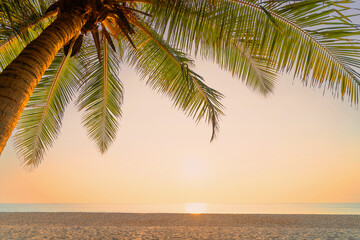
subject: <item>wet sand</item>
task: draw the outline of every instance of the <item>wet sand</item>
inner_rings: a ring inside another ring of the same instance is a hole
[[[198,215],[186,214],[137,214],[115,213],[0,213],[0,239],[360,239],[360,215],[355,216],[347,215],[250,215],[228,214],[202,214]]]

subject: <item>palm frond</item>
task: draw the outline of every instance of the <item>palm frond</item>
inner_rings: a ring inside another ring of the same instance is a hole
[[[191,1],[174,0],[167,4],[159,0],[156,8],[148,6],[147,11],[156,16],[151,23],[157,30],[167,35],[170,43],[182,49],[200,51],[211,52],[223,43],[230,45],[232,41],[240,42],[243,47],[248,50],[249,55],[267,62],[266,69],[275,70],[279,72],[293,72],[304,81],[314,86],[320,86],[324,83],[328,83],[329,87],[342,96],[348,95],[352,103],[358,103],[359,87],[359,75],[356,71],[360,64],[359,57],[359,43],[351,39],[344,38],[358,33],[357,29],[348,22],[348,15],[342,10],[335,9],[336,3],[345,4],[344,1],[324,0],[272,1],[220,0],[211,5],[207,0]],[[325,28],[321,29],[322,24]]]
[[[83,52],[84,62],[87,67],[85,80],[81,89],[77,103],[80,110],[84,111],[83,120],[83,124],[87,131],[89,136],[97,145],[102,153],[104,153],[115,139],[118,128],[118,121],[122,115],[121,108],[123,101],[123,87],[119,77],[119,72],[120,58],[108,43],[107,39],[103,36],[101,47],[102,57],[101,63],[98,58],[98,54],[93,42],[90,46],[86,47]]]
[[[251,53],[243,41],[234,38],[230,33],[224,34],[224,25],[220,27],[214,23],[212,13],[208,8],[213,6],[207,1],[202,1],[199,5],[197,9],[183,1],[179,0],[175,5],[174,9],[172,9],[173,5],[170,4],[164,8],[164,3],[159,2],[148,9],[148,11],[155,15],[160,14],[159,18],[155,17],[152,21],[152,25],[157,26],[156,29],[163,34],[169,32],[167,40],[179,48],[192,52],[194,50],[196,56],[199,51],[203,58],[216,62],[221,68],[230,72],[236,77],[243,80],[249,87],[265,95],[272,92],[276,76],[276,70],[268,64],[269,59],[265,56],[258,56]],[[182,30],[189,28],[194,30],[182,32]],[[169,23],[164,25],[165,20]],[[235,20],[230,23],[235,23]]]
[[[3,27],[0,31],[0,71],[4,69],[10,62],[16,58],[26,45],[40,35],[40,34],[54,19],[57,13],[56,11],[51,12],[43,16],[42,13],[42,8],[43,4],[41,4],[27,15],[23,16],[24,15],[18,16],[19,13],[11,15],[13,20],[16,22],[9,26],[9,21],[5,18],[1,18],[4,13],[0,13],[0,24]]]
[[[203,78],[194,72],[191,68],[193,62],[183,53],[169,46],[153,29],[138,21],[132,20],[131,22],[139,29],[134,37],[134,41],[136,48],[130,48],[128,59],[131,64],[135,66],[143,78],[147,78],[147,83],[154,89],[170,97],[174,102],[174,106],[179,108],[186,112],[188,116],[192,117],[198,122],[204,118],[206,122],[212,125],[213,131],[211,141],[215,138],[219,125],[219,119],[222,114],[223,107],[220,101],[223,95],[217,91],[207,86],[204,82]]]
[[[280,68],[295,72],[295,76],[301,77],[305,83],[314,86],[318,86],[327,85],[329,89],[333,89],[335,95],[339,95],[342,99],[347,94],[350,101],[358,105],[359,100],[360,74],[357,72],[360,67],[360,42],[351,37],[360,34],[360,32],[350,21],[351,16],[347,14],[342,4],[353,2],[349,1],[309,0],[311,1],[305,1],[282,4],[271,10],[274,17],[283,22],[282,24],[283,28],[287,28],[289,38],[284,38],[280,41],[275,43],[275,39],[268,39],[275,45],[271,53]],[[287,46],[294,46],[291,48],[283,49],[276,44],[281,44]]]
[[[78,62],[74,59],[70,59],[62,53],[59,53],[35,89],[18,123],[16,133],[14,138],[15,142],[15,146],[20,157],[24,160],[24,164],[29,167],[36,167],[42,160],[47,149],[51,146],[58,136],[60,131],[63,115],[66,107],[73,97],[77,89],[78,84],[81,77],[77,68]]]

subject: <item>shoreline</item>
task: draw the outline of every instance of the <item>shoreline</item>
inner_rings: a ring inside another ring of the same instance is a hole
[[[0,216],[4,214],[102,214],[133,215],[200,215],[205,215],[212,216],[217,215],[222,216],[231,215],[254,216],[298,216],[324,216],[341,217],[341,216],[345,217],[349,216],[360,217],[360,214],[353,214],[341,213],[337,214],[333,213],[327,214],[329,213],[271,213],[191,213],[183,212],[185,213],[173,212],[165,212],[167,213],[159,212],[111,212],[105,211],[101,212],[101,211],[97,212],[81,211],[28,211],[12,211],[14,212],[8,211],[10,212],[0,212]]]

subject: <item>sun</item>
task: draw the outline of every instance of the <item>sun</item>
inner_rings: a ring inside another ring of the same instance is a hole
[[[197,214],[205,213],[207,209],[207,204],[205,203],[187,203],[186,206],[186,213]]]

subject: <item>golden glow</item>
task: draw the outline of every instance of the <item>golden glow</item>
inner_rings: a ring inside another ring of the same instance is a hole
[[[198,73],[203,76],[208,84],[227,96],[223,102],[226,108],[218,138],[210,144],[211,127],[201,122],[196,126],[193,119],[186,118],[182,112],[171,108],[171,103],[153,92],[137,80],[138,75],[122,73],[126,91],[126,100],[123,107],[124,117],[121,121],[118,136],[107,153],[102,155],[90,141],[81,125],[81,116],[72,105],[66,111],[60,136],[38,168],[28,172],[23,169],[10,141],[0,157],[0,202],[22,203],[27,202],[108,203],[131,204],[169,204],[190,203],[181,206],[185,212],[204,212],[200,206],[189,202],[204,202],[220,204],[258,203],[360,202],[360,160],[360,113],[345,101],[334,100],[330,94],[322,95],[322,91],[303,87],[300,81],[283,76],[276,86],[276,93],[266,98],[251,91],[229,74],[217,70],[217,66],[207,62],[203,64],[197,64]],[[210,212],[211,208],[208,204],[206,212]]]
[[[189,213],[194,214],[198,214],[205,213],[207,209],[207,204],[205,203],[190,203],[186,204],[186,212]]]
[[[187,159],[184,162],[183,168],[185,173],[188,178],[197,179],[195,178],[200,178],[204,177],[206,170],[206,162],[204,159],[197,157],[191,157]]]

